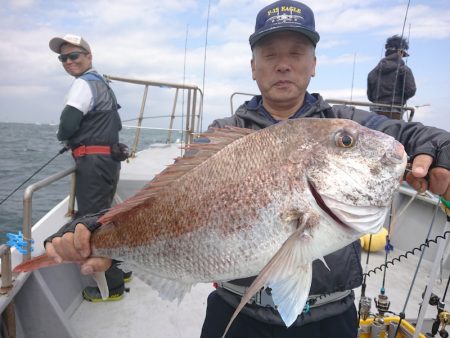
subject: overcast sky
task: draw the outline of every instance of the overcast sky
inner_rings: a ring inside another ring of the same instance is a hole
[[[93,52],[94,66],[100,73],[139,79],[194,84],[203,87],[204,56],[208,1],[180,0],[87,0],[60,1],[56,0],[0,0],[0,121],[58,123],[64,96],[73,80],[63,69],[55,54],[47,47],[50,38],[70,33],[82,35],[90,44]],[[310,84],[309,91],[320,93],[326,98],[366,100],[366,75],[378,62],[384,51],[386,37],[402,32],[408,1],[404,0],[310,0],[305,2],[315,11],[317,29],[321,36],[317,49],[317,74]],[[251,79],[248,37],[253,31],[257,11],[273,1],[253,0],[211,0],[204,86],[204,126],[215,118],[230,115],[230,95],[234,92],[257,93],[257,87]],[[416,111],[416,121],[450,130],[450,66],[450,2],[446,0],[413,0],[408,11],[404,34],[410,41],[410,57],[406,60],[414,73],[418,90],[415,96],[407,103],[411,106],[423,106]],[[124,120],[137,116],[143,89],[114,82],[112,86],[122,106],[121,115]],[[148,114],[169,113],[172,102],[164,101],[169,95],[167,89],[151,89],[149,95]],[[234,101],[235,107],[246,97],[239,97]]]

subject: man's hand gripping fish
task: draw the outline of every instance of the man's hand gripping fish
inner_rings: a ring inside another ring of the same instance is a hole
[[[274,303],[286,326],[290,326],[302,311],[308,298],[312,273],[312,262],[324,256],[345,246],[366,233],[376,233],[383,225],[393,194],[398,187],[406,165],[406,154],[402,145],[386,134],[366,128],[350,120],[305,118],[285,121],[258,131],[236,128],[217,129],[205,134],[211,143],[189,145],[195,154],[179,158],[133,197],[114,207],[98,220],[102,224],[91,236],[92,256],[108,257],[123,261],[145,282],[159,291],[161,298],[181,300],[194,284],[202,282],[224,281],[258,275],[239,305],[228,326],[251,297],[263,287],[271,287]],[[41,262],[32,260],[17,267],[15,271],[29,271],[46,264],[44,258]]]

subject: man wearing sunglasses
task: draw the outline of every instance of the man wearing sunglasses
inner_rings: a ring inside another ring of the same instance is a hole
[[[118,182],[120,169],[120,162],[111,155],[111,147],[119,143],[119,132],[122,127],[115,95],[105,79],[92,68],[92,55],[90,46],[82,37],[70,34],[63,37],[56,37],[50,40],[49,46],[52,51],[59,54],[58,58],[66,72],[75,79],[65,99],[65,105],[61,114],[57,138],[70,148],[76,164],[76,189],[77,211],[74,218],[82,217],[87,214],[97,213],[111,206]],[[110,294],[109,300],[118,300],[123,297],[124,289],[124,276],[129,278],[130,273],[125,275],[114,263],[106,273]],[[99,301],[103,300],[97,287],[88,287],[83,290],[83,297],[90,301]]]

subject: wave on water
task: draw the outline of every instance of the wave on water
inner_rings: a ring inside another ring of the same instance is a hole
[[[56,139],[57,125],[24,123],[8,123],[0,122],[0,146],[2,150],[0,170],[0,202],[59,152],[62,146]],[[16,233],[22,229],[23,215],[23,198],[26,187],[56,173],[71,167],[75,165],[69,151],[58,156],[15,193],[0,205],[0,244],[7,241],[6,233],[11,232]],[[68,195],[70,187],[70,178],[66,177],[38,191],[33,194],[32,211],[32,220],[33,224],[47,213],[51,208]],[[149,144],[166,141],[167,132],[160,130],[143,130],[141,136],[139,150],[146,148]],[[120,133],[120,142],[131,146],[134,139],[134,129],[124,128]],[[174,132],[174,139],[181,137]]]

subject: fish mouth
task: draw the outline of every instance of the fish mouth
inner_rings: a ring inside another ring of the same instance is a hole
[[[314,185],[308,178],[307,181],[309,189],[313,196],[318,206],[328,215],[337,223],[343,226],[343,227],[350,228],[348,225],[341,221],[337,215],[332,212],[330,208],[326,205],[324,201],[314,186]]]

